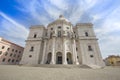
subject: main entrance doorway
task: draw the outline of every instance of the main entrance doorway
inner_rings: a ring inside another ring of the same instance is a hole
[[[56,64],[62,64],[62,53],[61,52],[57,52],[56,55]]]

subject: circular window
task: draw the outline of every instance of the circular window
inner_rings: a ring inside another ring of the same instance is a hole
[[[33,55],[29,55],[30,59],[32,56]]]
[[[90,55],[91,58],[95,56],[91,55]]]

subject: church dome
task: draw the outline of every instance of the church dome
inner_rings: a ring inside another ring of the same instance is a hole
[[[47,25],[49,26],[57,24],[62,24],[73,25],[62,15],[60,15],[58,19]]]

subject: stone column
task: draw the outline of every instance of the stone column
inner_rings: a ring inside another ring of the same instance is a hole
[[[53,41],[52,44],[53,42],[52,51],[52,58],[50,64],[55,64],[55,56],[54,58],[55,52],[55,37],[53,37]]]
[[[66,55],[66,40],[64,36],[63,41],[63,55],[62,53],[63,60],[63,64],[67,64]]]
[[[74,60],[73,63],[79,65],[79,63],[77,57],[76,47],[76,43],[74,39],[73,40],[73,49],[74,57],[73,55]]]
[[[45,38],[44,43],[44,45],[42,58],[41,64],[44,64],[46,62],[44,60],[46,52],[46,44],[47,40]]]

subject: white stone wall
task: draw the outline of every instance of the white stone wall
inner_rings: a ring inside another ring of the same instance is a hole
[[[80,24],[75,27],[78,29],[76,29],[78,33],[77,36],[78,34],[79,49],[78,47],[79,51],[79,54],[80,52],[79,57],[81,54],[82,60],[82,64],[93,65],[97,65],[104,66],[103,60],[102,59],[100,50],[98,44],[97,40],[98,40],[95,35],[93,28],[93,25],[91,24]],[[92,50],[93,51],[89,51],[88,49],[88,46],[91,46]],[[88,36],[85,35],[85,32],[89,33],[88,34]],[[91,57],[92,56],[94,57]]]
[[[41,62],[43,53],[43,47],[42,49],[43,45],[42,46],[43,42],[44,41],[42,41],[45,29],[45,27],[43,26],[35,26],[30,28],[30,32],[28,38],[26,42],[26,44],[23,55],[22,59],[20,64],[39,64]],[[30,51],[31,49],[32,46],[34,48],[33,51]],[[36,35],[36,37],[33,36]]]

